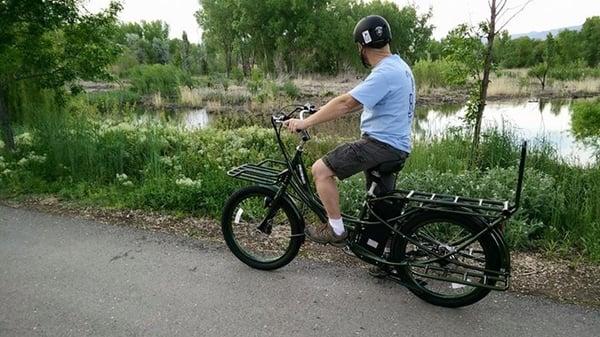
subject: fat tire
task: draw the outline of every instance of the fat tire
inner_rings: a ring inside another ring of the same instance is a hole
[[[263,196],[273,198],[277,192],[264,186],[249,186],[238,190],[232,194],[226,202],[223,211],[221,222],[221,227],[225,242],[233,254],[240,260],[247,265],[253,268],[263,270],[272,270],[280,268],[291,262],[297,255],[304,240],[303,236],[295,236],[291,238],[291,241],[284,254],[279,258],[273,261],[265,262],[254,259],[243,251],[238,245],[234,237],[232,229],[232,223],[233,213],[241,201],[250,196]],[[303,221],[297,217],[294,207],[287,200],[283,199],[279,206],[285,213],[292,230],[292,234],[303,234]]]
[[[453,308],[467,306],[478,302],[490,293],[491,289],[479,287],[464,296],[452,298],[442,297],[435,294],[415,283],[408,266],[399,268],[398,272],[401,279],[407,284],[410,291],[421,299],[431,304],[444,307]],[[422,224],[436,221],[449,222],[462,226],[472,233],[476,233],[485,228],[485,224],[477,218],[472,216],[449,213],[441,211],[430,211],[417,214],[409,220],[401,231],[408,236],[412,235],[415,229],[419,228]],[[501,269],[501,261],[502,253],[490,233],[481,236],[478,240],[484,250],[486,258],[486,269],[497,270]],[[400,260],[404,259],[404,253],[408,241],[401,239],[394,242],[394,250],[395,258]]]

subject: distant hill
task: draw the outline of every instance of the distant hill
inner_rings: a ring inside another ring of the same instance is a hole
[[[564,30],[571,30],[580,31],[583,25],[579,25],[577,26],[566,27],[545,31],[539,31],[541,32],[536,31],[525,33],[515,34],[511,35],[512,40],[513,39],[521,37],[526,36],[533,39],[544,40],[546,37],[548,33],[552,33],[554,37],[555,36],[559,33]]]

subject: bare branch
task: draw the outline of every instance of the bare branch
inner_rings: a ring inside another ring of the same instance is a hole
[[[513,19],[526,8],[526,6],[530,4],[533,0],[527,0],[512,16],[497,29],[497,32],[499,32],[503,30],[509,22]]]
[[[509,0],[502,0],[497,4],[496,9],[496,13],[497,17],[500,17],[502,14],[506,5],[507,5],[508,1]]]
[[[505,9],[503,9],[503,11],[499,13],[498,18],[502,17],[503,16],[508,13],[510,13],[515,10],[521,7],[521,5],[517,5],[515,6],[509,7]]]

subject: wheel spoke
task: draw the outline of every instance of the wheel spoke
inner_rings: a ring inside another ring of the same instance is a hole
[[[240,202],[235,212],[232,221],[232,231],[233,237],[240,249],[247,255],[256,260],[265,262],[277,260],[286,253],[292,239],[292,231],[284,211],[280,209],[277,210],[271,221],[271,233],[267,234],[257,229],[270,210],[270,208],[265,204],[263,195],[250,196]]]
[[[479,238],[475,240],[465,247],[461,247],[460,251],[454,251],[457,242],[466,243],[476,235],[477,231],[457,221],[443,221],[429,220],[414,226],[406,235],[414,239],[416,243],[430,251],[428,252],[412,243],[406,242],[403,253],[405,259],[409,259],[411,264],[406,269],[408,277],[412,278],[414,284],[428,295],[436,298],[447,299],[465,298],[479,289],[476,285],[458,283],[451,281],[460,279],[462,275],[482,275],[482,276],[467,276],[467,282],[479,282],[483,277],[483,272],[473,268],[483,269],[487,267],[487,257]],[[439,259],[440,256],[448,256],[443,259]]]

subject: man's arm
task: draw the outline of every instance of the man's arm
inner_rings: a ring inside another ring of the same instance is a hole
[[[316,113],[303,120],[293,119],[288,120],[285,124],[291,131],[302,130],[318,124],[333,120],[338,118],[349,112],[356,110],[361,107],[361,104],[349,94],[346,93],[336,97],[331,100],[317,111]]]

